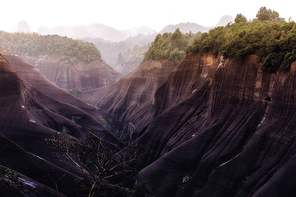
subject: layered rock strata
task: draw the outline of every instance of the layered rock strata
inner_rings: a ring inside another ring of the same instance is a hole
[[[123,138],[130,135],[136,140],[147,145],[148,150],[144,158],[137,163],[139,171],[137,182],[148,181],[152,186],[156,196],[285,196],[293,196],[295,192],[296,150],[295,131],[295,73],[296,63],[292,64],[290,71],[285,73],[270,73],[261,66],[256,56],[249,56],[244,59],[227,59],[206,55],[189,53],[172,71],[165,80],[157,87],[153,96],[140,97],[144,94],[131,94],[131,90],[137,89],[136,83],[126,83],[127,79],[123,78],[121,82],[108,87],[87,93],[83,99],[106,110],[123,123],[126,129]],[[140,75],[129,75],[130,82],[137,79]],[[140,87],[151,87],[151,83],[144,82]],[[145,92],[144,88],[139,92]]]
[[[71,90],[75,89],[81,91],[89,90],[109,85],[114,83],[120,79],[122,75],[116,71],[110,66],[106,62],[98,60],[87,63],[83,62],[79,62],[74,65],[63,63],[62,56],[44,56],[34,57],[26,55],[22,55],[21,57],[28,62],[33,65],[43,73],[49,80],[53,82],[59,87],[66,90]]]

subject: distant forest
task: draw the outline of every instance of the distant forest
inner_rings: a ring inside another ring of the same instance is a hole
[[[129,64],[134,64],[138,65],[143,61],[145,53],[149,48],[149,44],[141,46],[136,45],[132,48],[130,48],[125,52],[122,53],[120,52],[117,57],[117,64],[122,64],[120,65]]]
[[[48,55],[59,55],[63,56],[61,61],[74,65],[81,61],[88,63],[95,60],[102,60],[100,52],[93,43],[82,41],[56,35],[47,35],[43,36],[36,33],[8,33],[0,30],[0,46],[7,48],[18,54],[27,54],[31,56]]]
[[[85,38],[81,39],[83,40],[94,43],[94,45],[98,48],[102,55],[102,58],[110,65],[115,68],[119,64],[131,63],[132,64],[139,64],[139,59],[141,59],[140,63],[142,62],[144,57],[144,53],[149,49],[150,44],[154,39],[156,35],[141,35],[139,34],[138,36],[132,37],[124,41],[117,42],[107,41],[100,38]],[[137,45],[140,49],[141,50],[134,50],[134,49]],[[133,56],[130,55],[133,54]]]

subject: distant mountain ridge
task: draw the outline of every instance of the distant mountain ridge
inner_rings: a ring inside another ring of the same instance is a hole
[[[151,37],[152,41],[157,34],[167,32],[174,32],[178,27],[182,33],[186,33],[193,32],[191,33],[202,32],[206,32],[214,26],[205,27],[196,23],[188,22],[186,23],[181,23],[172,25],[172,24],[165,26],[161,31],[157,32],[156,30],[144,25],[140,27],[123,30],[119,30],[110,26],[105,25],[97,23],[88,25],[72,26],[59,26],[51,28],[43,27],[38,27],[37,33],[44,35],[51,34],[56,34],[73,38],[77,39],[80,38],[100,38],[108,41],[117,42],[124,41],[133,37],[137,37],[138,35],[142,35],[146,36]],[[226,25],[228,23],[234,20],[233,16],[226,15],[221,17],[220,21],[218,22],[216,26]]]
[[[52,28],[43,27],[39,27],[37,31],[37,33],[44,35],[51,34],[57,34],[63,36],[65,36],[77,39],[78,38],[83,38],[87,37],[96,38],[101,38],[105,40],[116,42],[119,42],[127,39],[132,36],[136,36],[139,34],[149,35],[155,33],[156,31],[146,26],[142,26],[138,28],[134,28],[125,30],[122,31],[112,27],[97,23],[89,25],[73,26],[60,26]]]
[[[163,28],[159,33],[163,33],[167,32],[170,33],[174,32],[178,27],[182,33],[189,33],[191,31],[192,33],[196,33],[200,31],[201,32],[206,32],[212,28],[213,27],[206,27],[199,25],[195,23],[191,23],[190,22],[186,23],[181,23],[174,25],[169,25]]]
[[[138,28],[129,29],[121,31],[112,27],[100,24],[96,24],[81,26],[63,26],[52,28],[39,27],[38,33],[43,34],[56,34],[82,40],[89,42],[94,43],[101,53],[103,59],[111,66],[115,69],[123,74],[125,74],[133,70],[124,69],[124,65],[118,66],[117,62],[117,58],[120,53],[126,53],[128,50],[133,48],[137,45],[140,47],[145,45],[149,46],[151,42],[153,42],[157,34],[162,34],[166,32],[173,33],[178,27],[182,33],[189,33],[190,31],[194,34],[198,32],[205,32],[209,31],[212,27],[207,27],[192,22],[182,23],[173,25],[169,25],[165,26],[162,30],[158,32],[151,28],[146,26],[142,26]],[[217,26],[226,25],[230,22],[234,20],[234,18],[228,15],[224,15],[217,24]],[[131,65],[126,65],[129,67]]]
[[[224,26],[228,24],[230,22],[234,22],[234,17],[233,17],[229,15],[223,15],[225,16],[221,17],[220,21],[218,22],[216,26]]]

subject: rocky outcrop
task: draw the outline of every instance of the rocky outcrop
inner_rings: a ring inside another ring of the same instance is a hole
[[[34,57],[26,55],[21,55],[22,58],[28,62],[33,65],[43,73],[49,80],[53,82],[59,87],[66,90],[75,89],[84,90],[89,90],[101,87],[112,84],[119,80],[122,75],[116,71],[104,61],[96,60],[88,63],[82,62],[76,63],[73,65],[69,63],[63,63],[63,56],[50,56],[46,55],[42,56]]]
[[[145,156],[137,165],[139,172],[137,182],[145,181],[151,184],[156,196],[282,196],[293,196],[295,192],[295,175],[296,169],[295,112],[295,73],[296,63],[293,63],[290,71],[286,73],[270,73],[265,70],[258,61],[256,56],[249,56],[244,59],[226,59],[206,55],[189,53],[174,69],[166,79],[153,91],[154,95],[143,97],[141,93],[153,84],[146,81],[140,85],[141,89],[133,82],[141,76],[134,72],[114,85],[100,89],[94,92],[89,92],[82,98],[110,112],[124,124],[126,134],[121,137],[130,135],[140,143],[147,144],[148,150]],[[141,98],[146,98],[145,102],[141,102]],[[138,89],[140,93],[134,94]],[[125,83],[129,80],[133,83]]]

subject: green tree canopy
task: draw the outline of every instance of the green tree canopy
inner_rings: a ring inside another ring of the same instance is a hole
[[[236,22],[234,23],[243,23],[248,22],[246,17],[240,13],[241,14],[237,14],[237,15],[234,21]]]
[[[152,59],[159,60],[167,59],[175,63],[175,65],[179,63],[179,62],[186,54],[186,50],[188,46],[194,38],[200,36],[201,33],[197,33],[194,37],[192,33],[188,34],[182,34],[182,33],[179,28],[177,28],[174,33],[164,33],[163,35],[159,34],[155,38],[154,42],[152,42],[150,47],[146,53],[145,56],[144,60]]]
[[[258,20],[266,21],[267,20],[275,20],[279,19],[279,13],[273,10],[269,9],[268,9],[265,7],[261,7],[257,13],[256,16]]]
[[[295,22],[284,22],[281,20],[258,20],[256,19],[250,22],[229,24],[224,27],[218,27],[209,31],[209,33],[204,33],[198,38],[194,40],[187,50],[187,52],[191,52],[206,53],[216,55],[222,54],[225,58],[243,58],[249,55],[253,54],[257,55],[267,69],[271,71],[284,70],[288,70],[290,67],[292,62],[296,60],[296,27]],[[259,13],[263,10],[260,8]],[[273,18],[279,18],[278,16]]]
[[[61,61],[74,65],[80,61],[89,62],[95,60],[102,60],[100,52],[93,43],[86,42],[56,35],[47,35],[43,36],[36,33],[8,33],[0,30],[0,46],[7,48],[18,54],[27,54],[31,56],[46,55],[58,55],[62,56]]]

